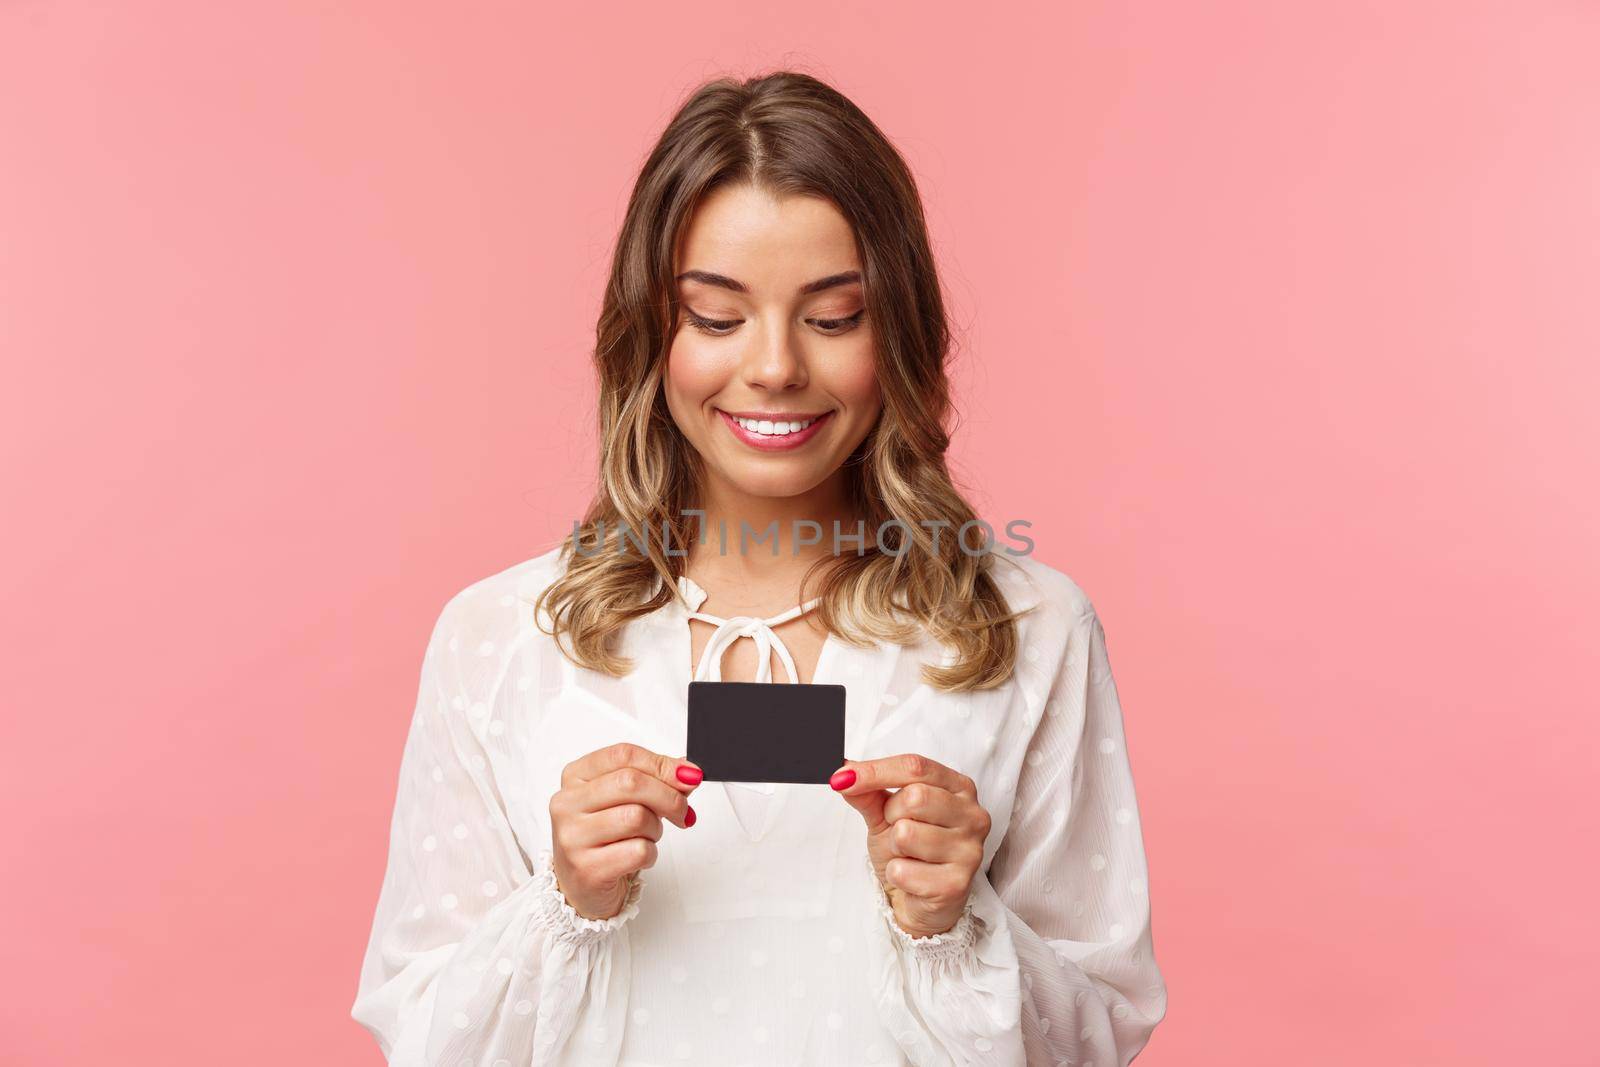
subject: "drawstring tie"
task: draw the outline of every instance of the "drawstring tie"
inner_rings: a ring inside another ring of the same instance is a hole
[[[728,648],[741,638],[749,637],[757,645],[758,661],[755,683],[772,683],[771,655],[775,650],[792,684],[799,680],[792,655],[781,638],[772,628],[804,615],[820,603],[821,597],[817,597],[770,618],[763,619],[747,616],[736,616],[726,619],[696,610],[706,598],[706,592],[685,575],[678,578],[679,587],[691,608],[686,617],[704,621],[716,627],[704,649],[694,675],[695,681],[721,681],[721,662]]]

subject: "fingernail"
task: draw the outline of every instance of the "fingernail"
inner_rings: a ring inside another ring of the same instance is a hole
[[[686,828],[694,825],[696,821],[697,817],[693,807],[686,805],[686,809],[685,824]]]
[[[683,763],[677,767],[675,774],[679,781],[691,785],[699,785],[703,779],[703,771],[697,767]]]
[[[830,778],[830,786],[837,791],[847,789],[855,783],[857,776],[856,771],[850,767],[835,772]]]

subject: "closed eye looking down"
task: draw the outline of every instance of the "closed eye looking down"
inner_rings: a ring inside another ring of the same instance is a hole
[[[684,308],[688,320],[693,327],[702,332],[714,336],[727,336],[744,321],[740,319],[724,320],[715,320],[700,315],[688,308]],[[805,321],[819,328],[825,335],[838,336],[857,328],[865,316],[867,310],[863,309],[848,317],[831,319],[813,318]]]

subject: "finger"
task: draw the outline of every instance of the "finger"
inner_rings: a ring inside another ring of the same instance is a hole
[[[632,766],[626,766],[579,785],[572,790],[575,811],[579,813],[599,811],[603,809],[632,803],[644,805],[661,817],[668,819],[680,827],[687,827],[687,795],[655,777]]]
[[[876,790],[901,788],[915,782],[923,782],[940,787],[952,793],[976,798],[976,787],[970,778],[945,765],[920,754],[907,753],[865,761],[846,760],[841,770],[855,770],[854,780],[838,791],[849,797]]]
[[[866,824],[869,835],[876,835],[886,830],[888,826],[885,816],[885,806],[891,795],[888,791],[879,789],[861,792],[849,791],[850,786],[840,789],[837,783],[843,780],[848,780],[848,776],[855,773],[852,761],[846,760],[847,767],[835,773],[832,779],[836,789],[847,803],[861,814]],[[841,775],[847,776],[841,780]]]
[[[884,882],[904,892],[942,906],[960,897],[971,888],[970,871],[955,863],[932,863],[912,858],[897,856],[888,860],[884,869]]]
[[[631,767],[656,777],[675,789],[688,793],[703,780],[703,773],[697,765],[689,761],[656,753],[641,746],[626,742],[620,742],[591,752],[568,764],[562,769],[561,788],[571,788],[583,782],[591,781],[611,772],[627,767]],[[684,776],[690,780],[686,781],[678,776],[679,768],[685,768]]]
[[[648,868],[655,864],[659,855],[656,843],[645,838],[631,838],[601,846],[590,852],[588,867],[597,881],[608,882],[623,878],[637,870]]]
[[[569,851],[576,848],[588,848],[636,837],[659,841],[664,833],[662,818],[647,806],[636,803],[627,803],[584,814],[564,826],[563,844]]]
[[[911,817],[921,822],[968,830],[975,828],[981,822],[978,805],[967,798],[926,783],[913,783],[892,793],[885,805],[884,820],[891,822]]]
[[[953,864],[969,871],[975,870],[982,857],[983,846],[966,831],[924,823],[911,819],[900,819],[892,823],[887,837],[893,855],[935,864]]]

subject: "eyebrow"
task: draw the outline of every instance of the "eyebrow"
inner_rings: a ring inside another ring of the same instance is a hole
[[[725,288],[736,292],[749,293],[748,285],[723,275],[711,272],[691,269],[677,276],[677,281],[696,281],[703,284]],[[852,270],[827,276],[802,285],[798,291],[798,295],[807,295],[831,288],[859,282],[860,272]]]

